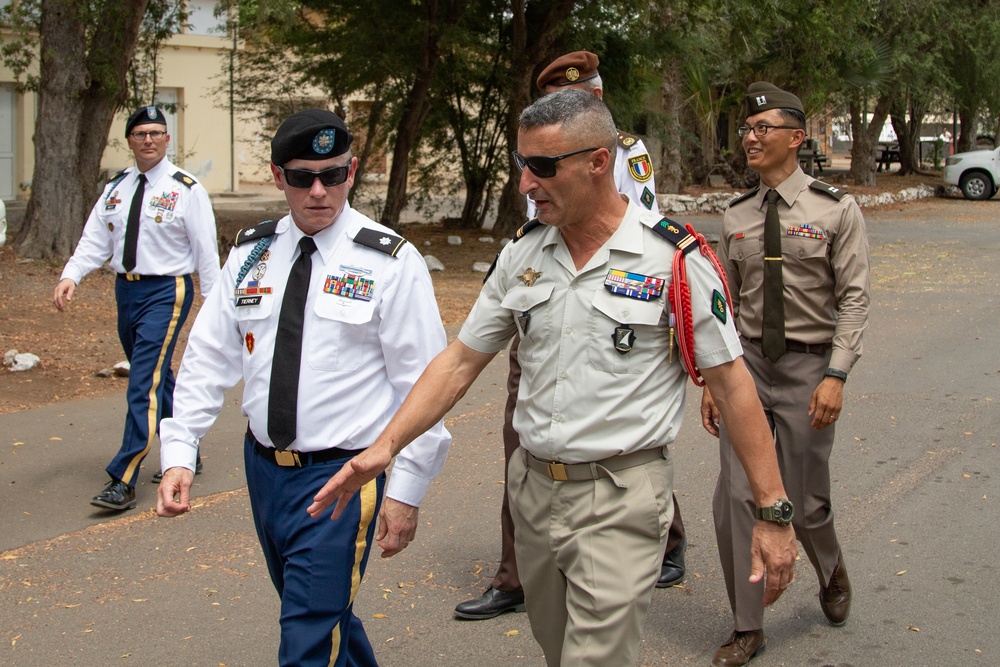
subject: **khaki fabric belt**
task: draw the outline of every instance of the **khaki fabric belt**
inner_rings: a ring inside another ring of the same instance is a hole
[[[530,469],[545,475],[556,481],[580,481],[593,480],[612,477],[611,473],[652,462],[656,460],[666,458],[666,447],[658,447],[653,449],[640,450],[636,452],[611,457],[594,462],[572,464],[546,461],[538,458],[527,452],[527,464]]]

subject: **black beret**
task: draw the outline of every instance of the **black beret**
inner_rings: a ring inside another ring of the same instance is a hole
[[[536,79],[536,86],[543,91],[547,85],[565,86],[582,83],[598,76],[599,57],[595,54],[587,51],[577,51],[559,57],[544,69]]]
[[[348,151],[353,139],[341,118],[329,111],[320,109],[308,109],[291,115],[282,122],[271,141],[271,162],[280,167],[293,159],[316,160],[323,160],[341,155]]]
[[[751,84],[747,89],[746,100],[749,115],[773,109],[794,109],[804,114],[804,109],[800,100],[796,95],[780,89],[771,83],[762,81]]]
[[[140,108],[131,114],[125,126],[125,136],[128,137],[134,127],[138,125],[149,124],[156,124],[167,125],[165,117],[162,112],[155,106],[147,106]]]

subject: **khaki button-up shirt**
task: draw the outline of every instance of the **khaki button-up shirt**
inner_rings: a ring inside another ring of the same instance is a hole
[[[833,342],[830,367],[849,372],[862,353],[862,338],[868,322],[869,304],[869,246],[864,219],[854,197],[845,194],[840,200],[809,187],[815,180],[798,169],[776,188],[780,196],[778,210],[782,232],[782,272],[786,339],[812,344]],[[737,201],[726,211],[718,255],[727,273],[740,333],[749,338],[761,337],[763,314],[763,244],[766,186],[754,194]]]

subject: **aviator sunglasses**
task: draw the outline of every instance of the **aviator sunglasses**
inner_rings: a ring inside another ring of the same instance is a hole
[[[329,168],[318,172],[306,170],[278,168],[283,175],[287,184],[293,188],[302,189],[310,189],[317,177],[324,187],[338,186],[346,181],[348,176],[349,165]]]
[[[584,153],[599,150],[599,147],[593,147],[566,153],[554,156],[539,156],[525,157],[521,155],[516,151],[512,151],[512,156],[519,171],[523,171],[526,165],[534,175],[540,178],[550,178],[556,175],[557,163],[565,158]]]

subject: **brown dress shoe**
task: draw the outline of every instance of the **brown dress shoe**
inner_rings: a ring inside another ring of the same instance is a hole
[[[849,615],[851,600],[851,588],[847,572],[843,562],[842,554],[827,586],[821,588],[819,596],[822,610],[829,621],[833,626],[840,626],[845,623]]]
[[[746,665],[754,657],[764,652],[766,646],[766,642],[763,630],[754,630],[752,631],[734,631],[727,641],[716,650],[712,662],[713,667],[732,667]]]

